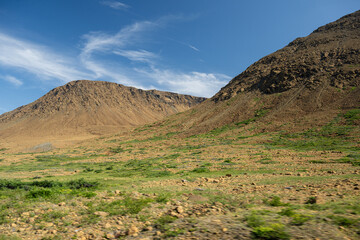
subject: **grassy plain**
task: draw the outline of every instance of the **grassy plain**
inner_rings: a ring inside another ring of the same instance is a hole
[[[338,116],[322,127],[301,132],[257,132],[257,119],[225,126],[204,134],[188,136],[163,122],[144,126],[131,131],[87,141],[77,146],[40,153],[13,152],[9,149],[0,148],[0,239],[197,239],[360,239],[360,233],[360,129],[358,123],[360,111],[355,109]]]

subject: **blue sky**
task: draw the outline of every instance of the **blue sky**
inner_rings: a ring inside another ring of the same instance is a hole
[[[296,38],[307,35],[320,26],[336,20],[342,16],[360,9],[360,2],[356,0],[256,0],[252,1],[230,0],[96,0],[0,0],[0,114],[31,102],[42,96],[52,89],[73,80],[84,79],[110,81],[145,89],[156,89],[200,96],[210,97],[224,86],[234,77],[260,58],[283,47]]]

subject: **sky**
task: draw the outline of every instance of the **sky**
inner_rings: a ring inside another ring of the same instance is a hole
[[[259,59],[285,46],[297,37],[304,37],[319,27],[360,9],[360,0],[255,0],[251,1],[235,0],[75,0],[0,0],[0,114],[35,101],[52,89],[74,80],[88,79],[114,82],[143,89],[155,89],[205,97],[211,97],[223,87],[233,78]]]

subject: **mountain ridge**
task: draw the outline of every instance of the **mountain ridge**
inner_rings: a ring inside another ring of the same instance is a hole
[[[30,104],[20,107],[12,111],[0,115],[0,136],[4,139],[15,139],[20,141],[19,137],[24,138],[66,138],[66,136],[84,135],[89,136],[106,134],[159,120],[169,115],[184,111],[197,104],[205,100],[205,98],[196,97],[155,90],[143,90],[132,87],[128,87],[118,84],[109,82],[85,80],[77,80],[53,89],[46,94]]]
[[[296,39],[283,48],[260,59],[234,78],[209,100],[195,107],[192,114],[184,114],[180,120],[175,123],[186,122],[183,127],[190,135],[207,131],[227,124],[243,122],[254,118],[265,123],[263,129],[275,128],[296,120],[307,122],[304,127],[323,123],[328,121],[338,114],[341,109],[360,108],[360,11],[356,11],[337,20],[314,30],[310,35]],[[259,118],[258,112],[267,112]]]

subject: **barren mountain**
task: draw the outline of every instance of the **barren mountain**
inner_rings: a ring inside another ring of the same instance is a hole
[[[267,123],[268,128],[294,121],[302,121],[311,125],[327,121],[342,110],[360,107],[360,10],[319,28],[306,37],[296,39],[285,47],[261,59],[250,66],[242,73],[233,79],[213,97],[197,107],[180,121],[186,122],[185,129],[197,125],[196,131],[202,132],[222,125],[256,119]]]
[[[26,139],[32,140],[38,138],[44,140],[49,139],[49,140],[62,138],[67,139],[81,138],[88,136],[108,133],[133,126],[146,124],[163,118],[166,116],[186,110],[206,99],[191,96],[153,90],[146,91],[113,83],[97,81],[80,80],[71,82],[63,86],[55,88],[45,95],[34,102],[11,111],[0,116],[0,137],[4,140],[12,140],[21,141]]]

